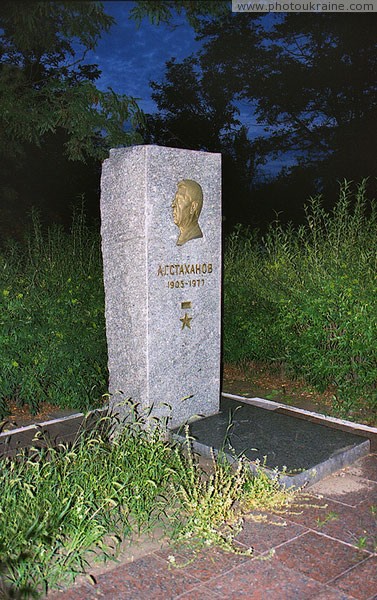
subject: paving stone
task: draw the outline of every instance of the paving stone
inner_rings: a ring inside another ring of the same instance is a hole
[[[289,510],[283,516],[269,515],[269,519],[281,525],[286,522],[286,527],[246,520],[244,530],[236,540],[245,547],[255,546],[256,559],[240,557],[210,548],[200,553],[192,563],[181,569],[171,569],[166,561],[170,555],[176,555],[184,561],[192,559],[189,550],[166,548],[133,563],[117,567],[108,574],[100,576],[98,586],[80,586],[50,597],[54,600],[94,600],[100,598],[122,599],[165,598],[199,600],[215,600],[219,598],[246,598],[252,600],[363,600],[376,598],[377,556],[359,550],[344,543],[348,542],[356,544],[363,535],[369,535],[366,546],[372,550],[372,543],[377,540],[376,517],[371,510],[374,486],[366,486],[364,502],[355,496],[347,498],[359,503],[354,506],[309,494],[297,503],[301,510]],[[321,489],[329,498],[338,485],[338,475],[332,475],[321,482]],[[363,459],[360,463],[373,474],[377,459],[375,454],[370,460]],[[260,552],[265,552],[272,547],[276,548],[275,556],[267,560],[259,560]],[[360,470],[351,476],[346,468],[346,477],[360,478]]]
[[[315,484],[311,489],[313,493],[322,495],[326,498],[332,499],[350,506],[356,506],[365,502],[366,495],[373,504],[374,501],[377,505],[377,482],[372,481],[353,475],[343,470],[332,476],[331,482],[323,480]]]
[[[301,525],[287,521],[281,517],[274,515],[267,515],[268,522],[256,522],[251,519],[246,519],[244,525],[243,530],[238,534],[236,540],[248,547],[253,547],[258,552],[264,552],[269,550],[308,531],[308,529]]]
[[[155,553],[162,558],[169,560],[169,556],[173,556],[178,574],[184,566],[185,573],[205,582],[214,577],[230,571],[232,568],[251,560],[251,557],[244,554],[239,554],[230,552],[226,552],[218,548],[210,548],[202,550],[196,553],[189,549],[180,548],[177,552],[170,549],[159,551]],[[246,549],[242,545],[241,551]]]
[[[346,544],[319,534],[313,532],[309,532],[277,548],[275,555],[277,559],[283,563],[288,567],[296,570],[305,575],[323,583],[326,583],[362,561],[369,555],[366,552],[358,550]]]
[[[301,514],[291,514],[287,516],[289,520],[304,525],[317,531],[357,547],[361,540],[365,540],[365,549],[373,552],[376,550],[377,536],[377,516],[374,512],[374,504],[367,499],[362,503],[355,507],[351,507],[332,500],[317,499],[318,506],[309,506],[303,509]],[[321,506],[326,508],[318,508]]]
[[[59,591],[51,592],[47,595],[48,600],[93,600],[98,598],[95,588],[91,589],[85,585],[80,585],[82,586],[74,587],[64,591]]]
[[[355,597],[335,589],[325,586],[324,590],[318,594],[317,594],[310,600],[356,600]]]
[[[317,581],[278,563],[275,559],[265,560],[254,559],[245,565],[241,565],[223,576],[215,579],[210,582],[212,590],[228,600],[236,600],[243,598],[250,600],[305,600],[311,598],[322,590],[323,586]]]
[[[370,454],[356,461],[354,464],[347,468],[347,472],[372,481],[377,482],[377,454]]]
[[[122,565],[98,577],[97,594],[100,597],[123,600],[129,599],[146,600],[173,599],[183,592],[195,587],[200,583],[198,579],[188,574],[185,569],[178,569],[170,567],[166,562],[151,554],[134,562]]]
[[[217,600],[222,597],[224,600],[224,596],[218,594],[208,589],[206,586],[202,585],[187,592],[177,597],[177,600]]]
[[[358,600],[367,600],[377,597],[377,556],[373,556],[368,558],[361,564],[345,573],[331,583],[331,585],[340,589],[347,593],[349,593]]]

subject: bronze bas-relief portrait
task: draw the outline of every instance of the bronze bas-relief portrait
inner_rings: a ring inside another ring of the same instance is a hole
[[[196,181],[186,179],[181,181],[177,185],[177,190],[172,204],[174,223],[178,226],[180,233],[176,244],[180,246],[193,239],[202,238],[203,234],[199,225],[198,220],[202,209],[203,201],[203,194],[201,186]]]

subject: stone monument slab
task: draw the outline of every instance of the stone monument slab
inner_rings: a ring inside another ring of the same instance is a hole
[[[342,430],[285,413],[279,408],[266,408],[266,401],[260,398],[240,399],[224,394],[221,399],[219,412],[190,424],[189,431],[195,452],[208,457],[223,451],[231,462],[241,455],[245,457],[253,471],[257,471],[256,464],[263,465],[265,472],[275,479],[278,474],[279,482],[286,487],[299,487],[313,484],[370,452],[370,439],[353,432]],[[185,433],[180,427],[173,431],[173,438],[180,442],[185,442]]]
[[[106,326],[111,407],[122,416],[129,411],[124,401],[130,399],[157,418],[168,417],[172,428],[198,415],[207,416],[218,412],[220,395],[221,281],[221,154],[147,145],[127,148],[113,149],[103,165],[101,183],[101,228],[105,294]]]

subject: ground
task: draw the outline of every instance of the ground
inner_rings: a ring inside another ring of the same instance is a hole
[[[333,404],[334,390],[328,389],[322,393],[317,392],[305,381],[289,377],[282,366],[271,367],[257,362],[252,362],[241,365],[224,365],[222,391],[247,397],[260,397],[288,405],[323,414],[337,417],[341,416],[334,411]],[[371,413],[370,409],[360,409],[345,418],[371,426],[377,426],[377,412]]]
[[[339,416],[333,411],[332,401],[334,392],[330,389],[322,393],[316,392],[304,381],[287,376],[282,366],[272,368],[261,363],[251,362],[241,365],[233,365],[225,364],[223,368],[222,387],[223,392],[249,397],[260,397],[311,411],[333,416]],[[11,429],[68,415],[77,412],[76,410],[64,410],[51,404],[43,403],[40,412],[36,415],[31,415],[27,406],[20,407],[14,402],[10,402],[11,413],[3,423],[2,429]],[[372,414],[368,411],[360,410],[351,415],[353,421],[377,427],[377,414]]]

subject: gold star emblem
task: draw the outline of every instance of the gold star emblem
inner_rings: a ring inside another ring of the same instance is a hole
[[[180,320],[182,323],[182,331],[185,327],[189,327],[187,328],[191,329],[191,323],[192,317],[189,317],[187,313],[186,312],[183,318],[180,318]]]

